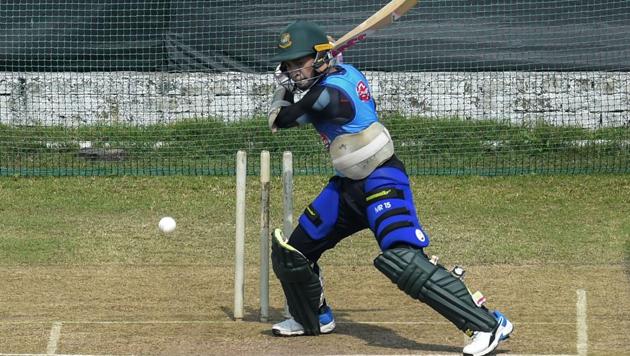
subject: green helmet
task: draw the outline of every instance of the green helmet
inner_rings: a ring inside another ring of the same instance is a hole
[[[278,45],[278,52],[270,60],[274,62],[283,62],[300,58],[310,54],[315,54],[322,51],[330,50],[332,46],[329,42],[328,37],[320,27],[313,23],[302,20],[299,20],[289,25],[281,34]]]

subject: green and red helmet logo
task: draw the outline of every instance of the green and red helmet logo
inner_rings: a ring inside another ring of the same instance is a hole
[[[274,62],[282,62],[297,59],[309,55],[313,55],[319,51],[328,50],[332,48],[324,31],[317,24],[301,20],[298,20],[285,28],[280,35],[276,53],[270,60]]]
[[[292,45],[291,36],[289,32],[283,32],[280,37],[280,41],[278,47],[285,49],[291,46]]]

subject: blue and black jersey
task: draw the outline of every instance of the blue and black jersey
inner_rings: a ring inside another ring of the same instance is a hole
[[[339,135],[349,133],[357,133],[370,126],[374,122],[379,120],[376,111],[376,105],[367,80],[363,74],[351,65],[342,64],[335,67],[336,71],[327,75],[305,94],[301,100],[295,103],[291,93],[284,99],[294,104],[282,109],[276,119],[275,124],[280,128],[286,128],[308,123],[312,123],[327,145]]]

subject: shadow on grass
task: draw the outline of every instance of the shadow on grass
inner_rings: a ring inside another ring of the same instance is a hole
[[[461,347],[457,347],[444,345],[424,343],[409,339],[386,327],[373,324],[363,324],[358,323],[354,324],[339,324],[334,332],[340,334],[347,335],[364,340],[366,345],[372,347],[378,347],[392,349],[401,349],[428,352],[433,352],[456,353],[461,352]],[[351,320],[343,320],[348,322]]]
[[[360,339],[365,342],[365,346],[395,349],[410,350],[428,352],[455,353],[461,352],[461,347],[424,343],[409,339],[400,335],[395,331],[386,327],[373,324],[357,323],[345,317],[345,311],[335,310],[335,318],[338,323],[334,332],[336,334],[345,335]],[[283,320],[282,311],[281,309],[270,308],[270,318],[274,323]],[[249,310],[244,317],[244,320],[258,321],[258,311]],[[262,332],[263,335],[273,336],[270,328]],[[224,312],[231,317],[231,312],[224,307]]]
[[[453,346],[438,344],[420,342],[410,339],[387,327],[374,324],[359,323],[347,318],[347,312],[340,310],[336,310],[335,313],[337,324],[334,334],[345,335],[363,340],[366,346],[373,347],[406,350],[411,350],[420,352],[451,353],[461,353],[464,343],[460,346]],[[261,332],[262,335],[274,337],[271,328],[271,324],[284,320],[283,313],[283,309],[275,308],[270,308],[269,313],[269,328]],[[244,315],[242,320],[246,322],[259,322],[259,311],[251,308],[245,308]],[[220,307],[227,317],[233,318],[233,311],[227,306]],[[495,353],[509,353],[509,350],[500,350]],[[432,332],[428,327],[426,332]]]

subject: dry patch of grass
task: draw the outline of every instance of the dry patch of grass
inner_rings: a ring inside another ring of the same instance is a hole
[[[425,305],[406,296],[370,265],[351,269],[341,266],[331,266],[325,270],[328,300],[334,309],[339,326],[335,334],[318,337],[278,338],[271,335],[270,324],[281,319],[283,301],[279,285],[274,281],[271,286],[271,323],[258,323],[257,285],[257,266],[248,266],[246,276],[246,316],[243,322],[231,321],[233,269],[227,267],[197,266],[0,267],[0,280],[6,281],[0,293],[0,352],[21,353],[41,353],[45,351],[51,325],[55,321],[63,322],[57,352],[71,354],[189,354],[209,355],[230,353],[249,354],[427,353],[460,352],[464,337],[459,331]],[[582,267],[486,265],[468,267],[468,286],[485,291],[491,307],[498,307],[510,317],[516,328],[511,340],[502,346],[501,350],[514,353],[576,354],[576,289],[587,290],[589,350],[592,354],[623,354],[630,346],[624,331],[630,326],[630,287],[620,266],[598,266]]]
[[[464,336],[430,309],[404,295],[371,265],[379,249],[369,232],[358,233],[322,256],[328,298],[340,323],[336,334],[314,338],[272,338],[269,323],[258,323],[259,185],[257,177],[248,177],[246,263],[246,321],[232,322],[234,245],[234,177],[182,177],[0,178],[0,201],[0,353],[45,353],[52,322],[63,322],[57,353],[168,354],[299,354],[460,352]],[[412,181],[418,212],[433,241],[427,253],[439,255],[445,265],[459,264],[468,268],[467,285],[484,291],[492,305],[504,310],[517,326],[514,336],[501,350],[517,353],[570,354],[576,353],[576,289],[585,289],[588,296],[589,353],[602,355],[623,354],[630,348],[625,332],[630,326],[630,288],[625,267],[630,253],[630,179],[623,175],[591,175],[585,176],[459,177],[413,177]],[[327,177],[295,177],[295,218],[327,182]],[[280,179],[275,176],[272,183],[272,225],[282,225]],[[281,320],[283,301],[279,284],[272,278],[271,321]],[[158,233],[157,222],[164,214],[176,217],[179,227],[171,236]]]

